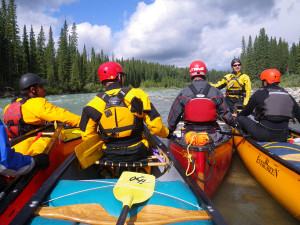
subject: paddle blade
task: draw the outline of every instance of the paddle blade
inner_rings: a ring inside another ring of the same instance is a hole
[[[80,144],[76,146],[75,151],[77,157],[80,164],[83,169],[85,169],[93,164],[103,156],[103,152],[102,147],[104,142],[101,140],[98,134],[97,134],[93,136]]]
[[[143,202],[149,199],[153,194],[155,183],[155,177],[152,175],[140,173],[126,171],[121,174],[121,175],[118,181],[113,190],[114,195],[117,199],[123,203],[123,208],[126,204],[130,209],[133,204],[134,204]]]

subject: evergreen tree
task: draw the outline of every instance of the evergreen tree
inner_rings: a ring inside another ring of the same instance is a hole
[[[53,86],[59,83],[57,81],[56,68],[55,49],[55,45],[53,37],[52,27],[50,25],[49,34],[48,43],[45,50],[45,60],[46,76],[48,81],[48,85]]]
[[[62,29],[61,27],[61,31],[59,39],[57,55],[58,72],[58,76],[60,84],[64,86],[66,84],[69,77],[69,64],[68,45],[68,35],[67,37],[68,29],[66,20]]]
[[[265,32],[265,30],[263,27],[261,30],[260,28],[259,36],[255,38],[254,47],[253,58],[253,62],[255,66],[255,70],[254,72],[256,77],[259,77],[260,73],[264,70],[268,69],[269,65],[269,56],[268,52],[269,46],[268,37]]]
[[[74,58],[71,70],[70,79],[70,89],[73,91],[77,91],[81,90],[81,81],[84,81],[80,79],[80,74],[81,74],[80,70],[81,66],[81,58],[79,52],[77,51]]]
[[[16,8],[15,1],[13,0],[9,0],[9,4],[8,4],[6,21],[5,28],[5,35],[7,43],[6,47],[7,49],[8,74],[7,81],[12,84],[15,80],[16,82],[20,76],[21,71],[22,67],[20,67],[21,56],[20,53],[22,52],[20,47],[21,43],[19,35],[19,29],[17,23]]]
[[[23,55],[22,72],[22,74],[28,73],[30,70],[30,60],[29,45],[28,36],[27,32],[26,25],[24,25],[23,32],[23,38],[22,43]]]
[[[36,73],[37,73],[37,49],[35,36],[32,25],[31,28],[29,38],[30,46],[29,51],[30,55],[30,59],[29,72]]]
[[[270,60],[269,67],[272,68],[276,69],[278,65],[280,59],[279,59],[280,57],[279,52],[280,54],[276,38],[272,38],[271,36],[270,41],[269,55],[270,59],[269,57]]]
[[[278,50],[280,56],[278,62],[278,69],[282,75],[286,74],[288,69],[289,53],[288,44],[280,38],[279,37]]]
[[[71,65],[74,60],[76,56],[77,58],[78,46],[78,39],[77,28],[75,23],[73,23],[71,30],[71,32],[69,44],[70,60]]]
[[[297,63],[296,59],[297,53],[297,45],[294,43],[293,42],[291,49],[290,48],[289,61],[289,73],[294,74],[297,72]]]
[[[45,52],[45,45],[46,47],[45,40],[46,42],[45,34],[43,28],[43,26],[42,25],[37,39],[37,74],[41,75],[39,76],[45,76],[46,78],[46,69]]]
[[[86,48],[84,44],[83,54],[82,52],[81,66],[82,65],[81,72],[82,88],[85,84],[85,82],[88,76],[88,58]]]
[[[297,46],[296,59],[296,68],[297,66],[296,73],[299,74],[300,74],[300,38]]]
[[[7,60],[7,43],[5,35],[6,20],[7,12],[6,4],[5,0],[2,0],[2,5],[0,9],[0,83],[3,84],[7,82],[7,73],[8,75],[7,68],[8,63]]]

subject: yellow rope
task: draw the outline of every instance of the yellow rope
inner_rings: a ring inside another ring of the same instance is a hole
[[[192,164],[192,156],[189,152],[189,149],[193,142],[195,137],[196,137],[196,133],[194,134],[192,134],[192,139],[187,148],[187,156],[188,164],[186,172],[186,176],[189,176],[194,173],[195,169],[195,165],[194,163],[193,168],[192,172],[188,173],[190,165],[191,162]]]

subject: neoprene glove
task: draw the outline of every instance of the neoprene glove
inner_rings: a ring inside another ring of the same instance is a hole
[[[177,139],[177,136],[172,132],[170,132],[168,136],[167,135],[167,139],[174,139],[172,140]]]
[[[44,169],[48,168],[50,164],[49,160],[49,156],[47,154],[41,153],[42,154],[38,154],[34,156],[33,157],[33,158],[35,162],[35,166],[36,168],[40,168]]]

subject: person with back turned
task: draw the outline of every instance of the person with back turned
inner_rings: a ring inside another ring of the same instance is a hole
[[[282,142],[286,141],[289,136],[289,120],[295,117],[300,123],[300,107],[292,96],[282,88],[278,86],[281,79],[281,75],[279,71],[275,69],[267,69],[261,73],[260,78],[262,82],[262,88],[256,91],[251,97],[246,107],[239,113],[237,118],[239,125],[244,132],[251,135],[252,138],[258,141],[265,141],[269,142],[271,141]],[[254,110],[255,114],[255,118],[258,122],[255,121],[248,117]]]
[[[220,129],[217,121],[217,113],[227,125],[235,126],[235,121],[223,96],[220,90],[212,86],[206,81],[207,73],[206,65],[201,61],[195,61],[190,64],[189,73],[192,83],[181,91],[174,100],[169,113],[168,120],[168,126],[170,131],[173,132],[180,120],[184,119],[185,133],[191,131],[202,132],[206,132],[216,141],[218,140],[219,136],[217,131]]]
[[[106,88],[106,92],[100,92],[83,108],[80,125],[83,140],[86,140],[99,132],[101,140],[105,143],[103,147],[104,157],[110,160],[131,162],[146,158],[148,154],[149,144],[143,134],[144,127],[143,123],[144,121],[152,134],[165,138],[169,136],[169,130],[162,123],[160,115],[157,111],[146,93],[140,89],[134,88],[124,87],[124,82],[125,74],[121,65],[115,62],[106,62],[99,67],[98,74],[101,82]]]

